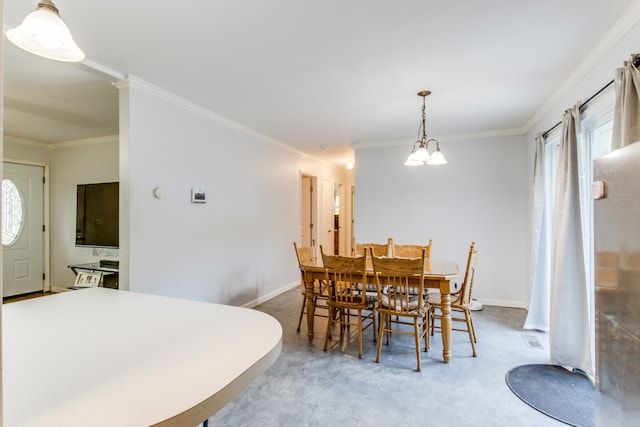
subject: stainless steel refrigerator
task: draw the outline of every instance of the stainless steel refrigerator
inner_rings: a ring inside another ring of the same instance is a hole
[[[592,186],[592,194],[594,201],[595,253],[596,370],[596,425],[601,426],[640,426],[640,141],[600,157],[594,161],[594,182]]]

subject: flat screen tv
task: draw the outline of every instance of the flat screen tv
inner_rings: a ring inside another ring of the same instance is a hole
[[[119,183],[114,181],[109,183],[84,184],[77,185],[76,222],[76,246],[118,248],[119,244]]]

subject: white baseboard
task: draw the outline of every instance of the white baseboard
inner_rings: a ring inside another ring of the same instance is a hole
[[[73,290],[65,287],[61,287],[52,286],[51,289],[51,293],[58,293],[65,292]]]
[[[296,287],[300,287],[300,280],[292,282],[276,290],[261,296],[249,302],[245,303],[242,307],[247,308],[252,308]],[[510,308],[514,308],[527,309],[527,306],[521,301],[515,301],[495,299],[476,299],[485,306],[494,306]]]
[[[252,308],[273,298],[296,287],[300,287],[300,280],[288,284],[281,288],[259,297],[249,302],[241,306],[247,308]]]
[[[518,308],[525,309],[528,307],[521,301],[514,301],[494,299],[479,299],[477,300],[486,306],[494,306],[510,308]]]

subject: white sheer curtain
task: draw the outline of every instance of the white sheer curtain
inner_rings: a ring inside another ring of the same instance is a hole
[[[616,100],[613,123],[612,146],[612,150],[626,146],[634,142],[640,141],[640,72],[634,63],[640,56],[640,54],[634,54],[629,61],[625,61],[623,67],[616,70],[615,78]]]
[[[545,138],[541,132],[535,138],[535,152],[531,201],[532,211],[530,230],[529,288],[531,292],[527,316],[523,329],[535,329],[543,331],[549,331],[549,305],[550,301],[549,286],[549,263],[546,251],[545,213]]]
[[[552,363],[578,368],[593,376],[591,349],[592,345],[589,309],[588,286],[586,277],[581,222],[578,156],[578,142],[580,122],[580,107],[579,103],[564,113],[562,124],[562,133],[552,219],[551,265],[550,340],[550,355]]]

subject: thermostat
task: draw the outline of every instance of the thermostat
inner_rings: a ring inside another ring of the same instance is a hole
[[[202,203],[200,204],[206,203],[206,193],[204,189],[194,188],[192,188],[191,193],[191,202],[194,203]]]
[[[165,194],[165,192],[163,188],[159,187],[155,187],[153,190],[153,194],[155,198],[160,199],[164,198]]]

